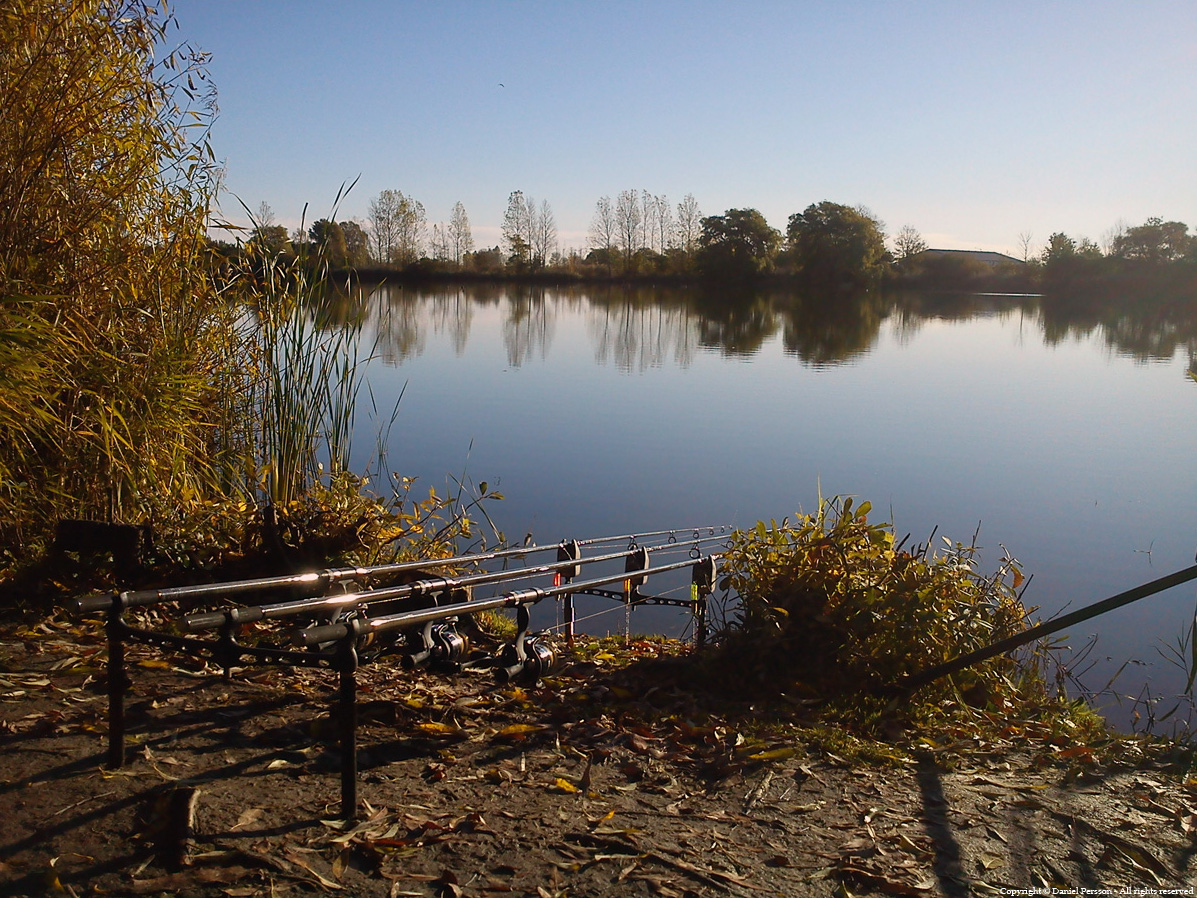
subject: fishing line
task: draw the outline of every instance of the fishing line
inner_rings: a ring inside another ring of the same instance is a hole
[[[600,611],[580,617],[575,619],[575,624],[580,623],[609,614],[619,611],[622,606],[618,605],[613,605]],[[546,628],[545,632],[551,632],[563,629],[568,625],[564,623]]]

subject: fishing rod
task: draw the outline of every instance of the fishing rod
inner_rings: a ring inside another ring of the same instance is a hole
[[[640,538],[667,535],[674,537],[680,533],[693,532],[693,540],[698,540],[703,530],[707,531],[710,537],[716,536],[716,529],[720,535],[729,530],[729,525],[715,525],[715,526],[692,528],[680,528],[632,533],[620,536],[613,536],[593,538],[585,540],[574,540],[580,546],[584,546],[611,542],[626,541],[633,542]]]
[[[82,597],[76,600],[76,609],[80,612],[106,610],[118,602],[124,607],[142,606],[167,601],[194,600],[216,597],[229,597],[253,592],[302,587],[317,592],[326,590],[335,584],[350,581],[362,582],[371,578],[436,567],[485,562],[528,555],[552,550],[570,541],[563,540],[561,544],[535,545],[434,559],[426,559],[380,565],[337,568],[305,573],[158,589],[124,591],[118,595],[106,594]],[[642,537],[693,532],[696,540],[704,529],[715,535],[716,526],[666,530],[593,538],[575,541],[580,546],[600,545],[606,543],[635,540]],[[718,525],[722,533],[727,525]]]
[[[423,579],[407,584],[368,591],[295,600],[268,605],[241,607],[218,612],[193,614],[184,618],[185,625],[192,631],[297,615],[333,613],[351,608],[362,603],[397,600],[550,573],[568,573],[571,577],[579,575],[581,565],[617,560],[629,557],[638,552],[648,554],[679,549],[683,544],[675,542],[646,547],[638,547],[586,558],[572,555],[538,566],[452,577],[444,576]],[[685,544],[694,546],[720,539],[721,536],[706,536]],[[563,543],[559,548],[564,549],[570,543]],[[582,545],[579,540],[572,545]]]
[[[1197,578],[1197,565],[1193,565],[1077,610],[986,646],[909,676],[895,686],[900,693],[909,693],[930,682],[1024,645],[1041,637],[1052,634],[1068,627]]]
[[[342,623],[304,628],[292,633],[292,642],[309,647],[317,646],[351,637],[372,636],[390,631],[433,622],[447,618],[490,610],[531,605],[545,599],[597,588],[612,583],[642,578],[650,575],[688,567],[709,569],[711,563],[724,553],[712,553],[697,560],[689,559],[552,587],[530,587],[490,598],[367,618],[356,618]]]

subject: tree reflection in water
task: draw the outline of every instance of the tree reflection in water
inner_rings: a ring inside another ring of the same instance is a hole
[[[1197,360],[1197,297],[1188,300],[1060,294],[1043,296],[916,292],[836,291],[819,293],[777,290],[695,289],[643,286],[584,286],[552,287],[494,283],[421,285],[331,283],[314,317],[324,326],[359,326],[376,337],[375,353],[392,366],[425,352],[429,334],[447,334],[455,356],[464,355],[480,308],[498,309],[508,364],[517,367],[551,352],[558,314],[568,310],[583,311],[595,363],[630,372],[659,367],[669,362],[683,368],[691,366],[698,347],[714,349],[726,357],[751,357],[779,333],[785,352],[813,368],[849,363],[872,350],[887,319],[892,318],[899,340],[906,343],[929,321],[960,321],[974,318],[1018,314],[1051,346],[1097,334],[1113,352],[1142,361],[1171,359],[1179,350]]]

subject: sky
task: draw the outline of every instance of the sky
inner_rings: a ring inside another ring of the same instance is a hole
[[[287,227],[329,216],[340,187],[358,179],[335,216],[365,221],[370,200],[384,189],[397,189],[423,203],[430,223],[448,221],[454,202],[464,203],[479,247],[496,245],[509,192],[518,190],[553,207],[562,245],[583,248],[598,198],[642,188],[676,203],[693,193],[704,215],[753,206],[783,233],[789,216],[820,200],[868,207],[891,234],[909,224],[933,247],[997,250],[1021,257],[1024,235],[1039,249],[1055,231],[1100,242],[1118,223],[1134,226],[1155,215],[1197,227],[1197,3],[1192,0],[1006,0],[1002,2],[719,2],[656,0],[588,2],[173,0],[178,39],[208,52],[220,110],[212,132],[213,149],[226,168],[221,212],[235,223],[264,201]]]

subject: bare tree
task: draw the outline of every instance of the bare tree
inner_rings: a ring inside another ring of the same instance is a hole
[[[1101,250],[1106,256],[1110,256],[1114,255],[1122,243],[1128,230],[1128,226],[1124,219],[1119,218],[1110,229],[1103,233],[1101,240]]]
[[[696,200],[692,194],[687,194],[677,206],[677,219],[675,225],[675,239],[677,247],[687,254],[692,252],[697,248],[697,244],[701,231],[701,223],[702,215]]]
[[[542,268],[548,264],[552,255],[556,251],[558,233],[554,215],[547,200],[542,200],[539,209],[530,209],[532,216],[531,226],[532,234],[532,252],[533,264]]]
[[[646,190],[642,189],[640,197],[641,205],[641,232],[640,245],[650,250],[655,250],[654,241],[657,233],[656,224],[656,208],[655,197]]]
[[[398,238],[398,219],[401,203],[404,198],[401,192],[394,190],[383,190],[380,194],[371,200],[368,209],[369,232],[374,246],[374,256],[379,263],[392,262]]]
[[[261,201],[258,206],[256,212],[252,217],[254,223],[258,228],[265,229],[273,227],[278,223],[274,212],[269,203],[265,201]]]
[[[433,223],[431,231],[431,244],[430,248],[432,257],[439,261],[449,261],[451,257],[451,253],[448,238],[448,226],[440,223]]]
[[[1031,232],[1019,233],[1019,245],[1022,252],[1022,257],[1024,262],[1029,262],[1032,255],[1031,249],[1032,247],[1033,236]]]
[[[656,243],[660,252],[665,254],[670,248],[674,228],[672,208],[666,195],[655,196],[656,211],[655,218],[658,234]]]
[[[624,190],[618,195],[615,211],[618,241],[625,256],[625,264],[630,270],[635,254],[641,245],[639,241],[641,233],[641,210],[636,190]]]
[[[426,229],[426,214],[422,204],[399,191],[387,189],[383,191],[370,202],[368,212],[371,236],[378,261],[406,265],[418,260],[422,252]]]
[[[459,201],[454,205],[448,228],[448,239],[451,250],[452,259],[456,264],[460,265],[465,254],[474,251],[474,242],[468,216],[463,204]]]
[[[604,196],[597,201],[595,211],[590,227],[590,241],[592,249],[604,251],[609,275],[618,238],[618,231],[615,212],[610,196]]]
[[[911,225],[905,225],[899,230],[894,239],[895,256],[900,263],[924,251],[928,248],[920,233]]]

